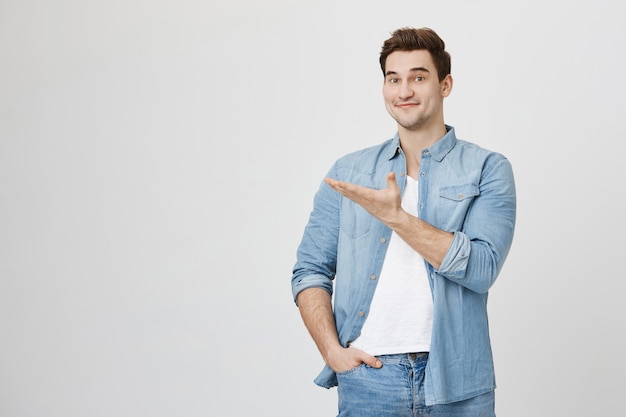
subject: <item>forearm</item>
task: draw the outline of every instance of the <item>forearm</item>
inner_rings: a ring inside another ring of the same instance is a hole
[[[438,270],[454,238],[454,234],[437,228],[403,210],[393,219],[386,222],[389,227],[393,230],[411,247],[436,269]]]
[[[388,188],[380,190],[368,188],[326,177],[326,182],[335,190],[360,205],[372,215],[392,229],[410,246],[435,268],[439,268],[454,237],[453,233],[445,232],[406,212],[401,206],[401,193],[396,181],[396,175],[392,172],[387,175],[387,184]]]
[[[299,293],[297,299],[299,310],[306,327],[317,346],[324,360],[328,364],[332,350],[342,349],[338,337],[332,307],[331,297],[329,293],[323,289],[319,288],[308,288]]]

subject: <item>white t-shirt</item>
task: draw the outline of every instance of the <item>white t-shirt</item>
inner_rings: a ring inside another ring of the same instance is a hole
[[[430,351],[433,305],[431,291],[423,258],[393,231],[369,313],[359,337],[349,345],[374,355]],[[402,203],[403,209],[414,216],[418,217],[418,182],[407,175],[407,181]]]

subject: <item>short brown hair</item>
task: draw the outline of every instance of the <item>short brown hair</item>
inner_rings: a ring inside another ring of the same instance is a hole
[[[432,29],[426,28],[401,28],[394,31],[389,39],[385,40],[380,53],[380,65],[384,76],[386,69],[386,59],[392,52],[399,51],[428,50],[432,58],[438,73],[438,77],[439,81],[443,80],[451,71],[451,58],[449,53],[445,49],[445,43]]]

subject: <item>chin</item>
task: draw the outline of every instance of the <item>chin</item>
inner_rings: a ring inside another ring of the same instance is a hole
[[[419,119],[421,120],[404,121],[400,120],[396,120],[400,126],[401,126],[407,130],[417,130],[423,127],[427,124],[427,120]]]

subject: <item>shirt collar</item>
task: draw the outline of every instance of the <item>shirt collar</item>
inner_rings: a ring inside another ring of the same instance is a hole
[[[425,151],[428,151],[433,159],[439,162],[452,150],[456,143],[457,139],[455,133],[454,127],[445,124],[446,134]],[[392,159],[401,152],[399,135],[397,132],[391,140],[388,147],[388,160]]]
[[[387,150],[388,156],[388,160],[392,159],[401,152],[400,144],[399,139],[399,135],[397,132],[394,137],[391,140],[388,146]]]
[[[447,125],[445,125],[447,133],[430,147],[428,150],[431,155],[433,159],[439,162],[443,160],[446,155],[453,149],[456,143],[457,139],[455,133],[454,127]]]

